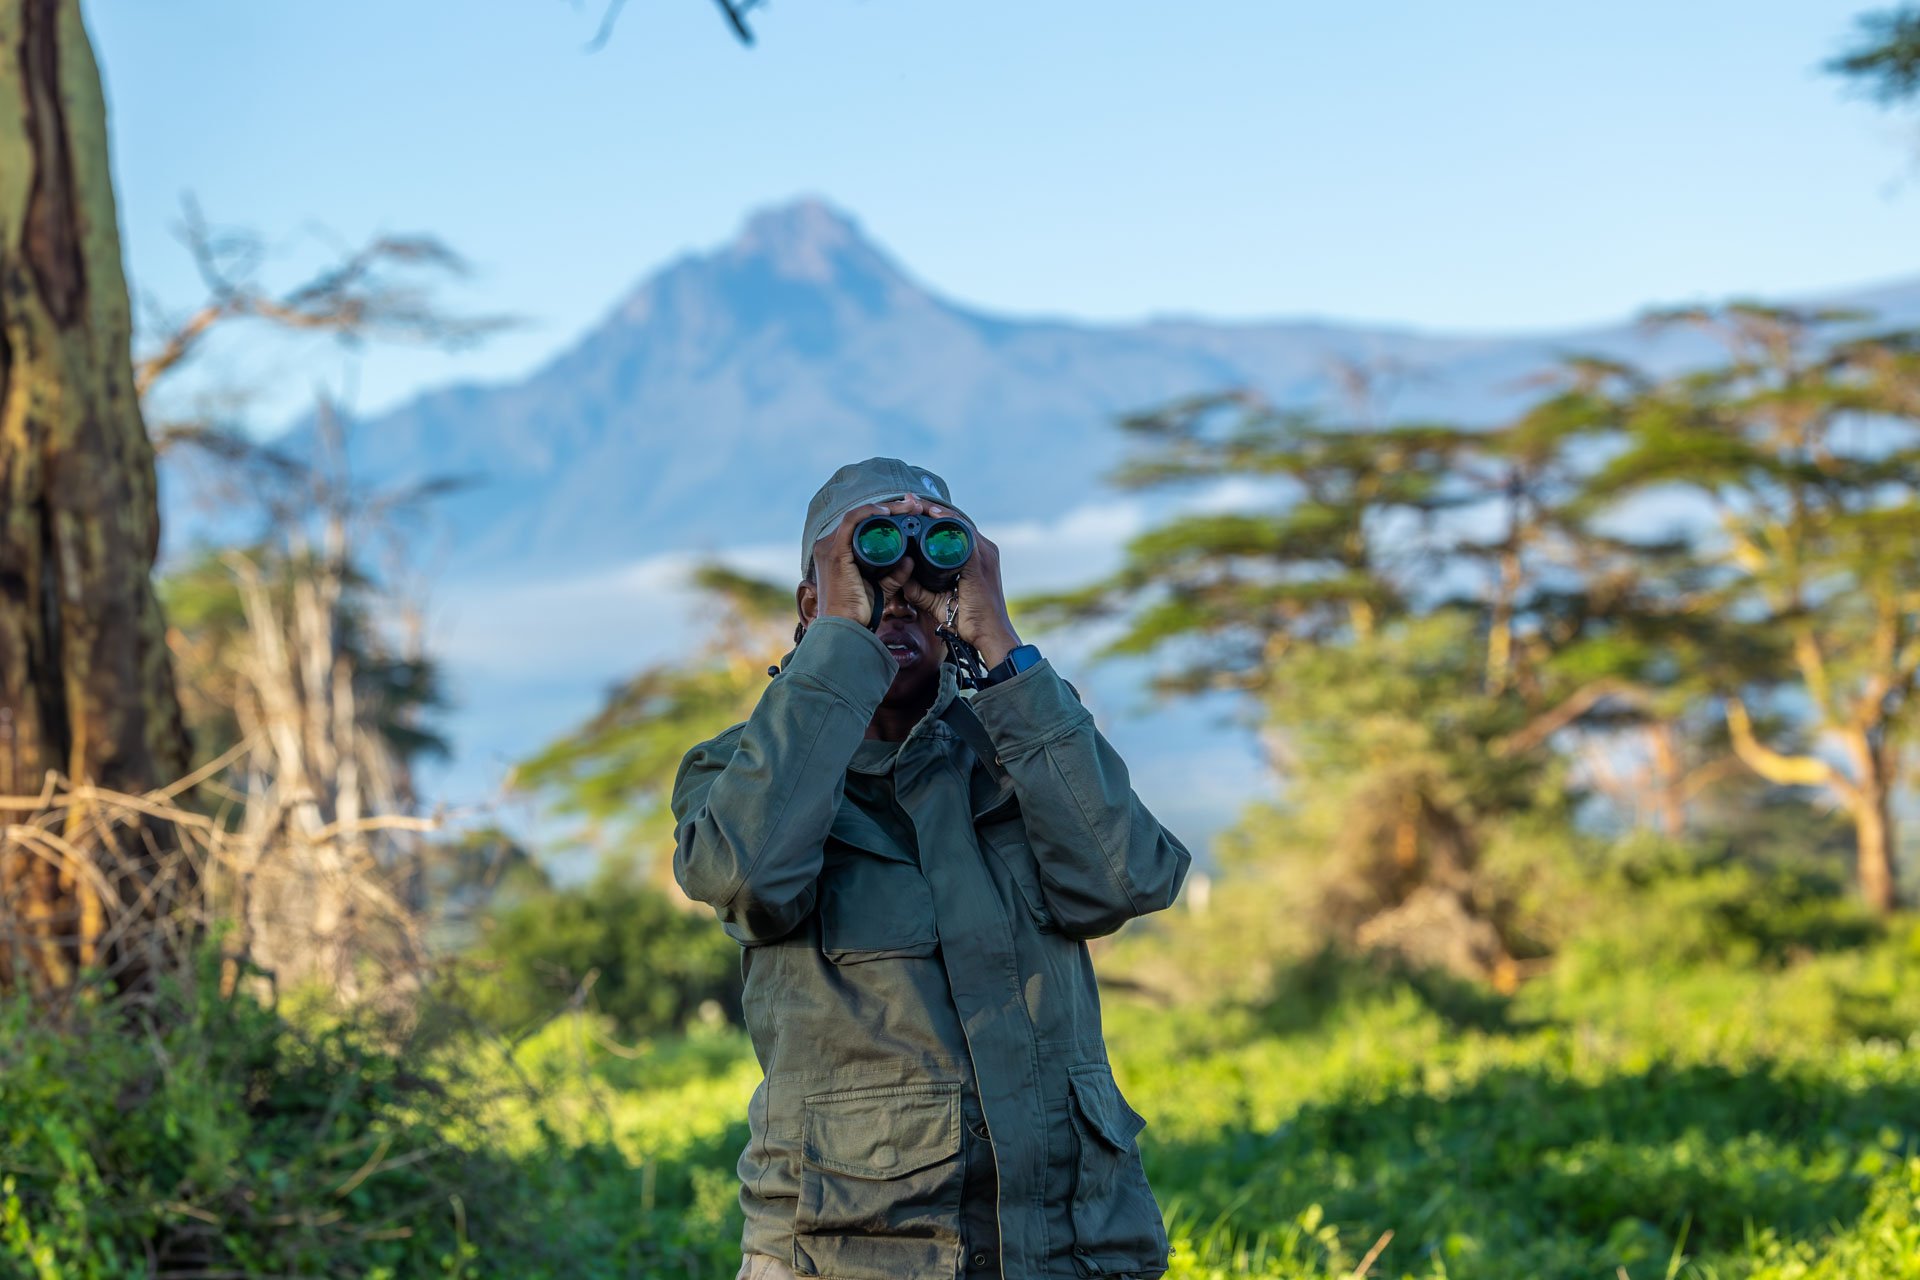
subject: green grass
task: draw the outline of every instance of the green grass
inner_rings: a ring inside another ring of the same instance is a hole
[[[1142,1144],[1176,1244],[1176,1278],[1346,1276],[1388,1231],[1393,1236],[1371,1264],[1372,1277],[1679,1277],[1920,1277],[1920,1038],[1900,1034],[1920,1025],[1920,958],[1904,939],[1758,966],[1736,964],[1610,974],[1570,963],[1504,1003],[1489,995],[1470,1007],[1388,978],[1346,975],[1332,1003],[1163,1008],[1137,997],[1109,996],[1109,1042],[1124,1089],[1151,1124]],[[616,1056],[584,1023],[557,1023],[521,1051],[548,1093],[515,1121],[524,1134],[543,1119],[568,1144],[609,1147],[649,1175],[650,1207],[685,1206],[699,1263],[684,1275],[719,1274],[739,1228],[731,1172],[756,1071],[742,1036],[714,1031]]]
[[[1905,927],[1862,944],[1674,966],[1653,957],[1623,972],[1577,947],[1511,999],[1327,959],[1285,970],[1269,998],[1165,1006],[1116,988],[1107,998],[1109,1040],[1122,1088],[1150,1122],[1142,1147],[1176,1245],[1174,1278],[1346,1277],[1389,1231],[1371,1277],[1834,1278],[1920,1275],[1920,956]],[[148,1242],[172,1240],[174,1269],[333,1276],[708,1277],[731,1274],[740,1226],[733,1173],[756,1069],[743,1035],[721,1027],[629,1046],[584,1017],[560,1019],[514,1049],[454,1036],[399,1070],[373,1046],[249,1017],[181,1024],[156,1044],[109,1054],[98,1039],[39,1036],[13,1021],[0,1089],[0,1275],[159,1275]],[[1123,975],[1139,955],[1165,961],[1164,939],[1143,934],[1102,954],[1102,969]]]

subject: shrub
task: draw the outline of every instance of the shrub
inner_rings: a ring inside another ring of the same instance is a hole
[[[1803,862],[1758,866],[1724,849],[1704,848],[1649,838],[1625,840],[1587,893],[1592,905],[1585,922],[1564,947],[1555,969],[1568,981],[1587,981],[1598,973],[1638,970],[1674,971],[1708,964],[1777,967],[1796,957],[1858,947],[1877,937],[1882,928],[1828,869]]]
[[[443,1038],[430,1050],[365,1013],[328,1012],[325,1023],[286,1017],[245,997],[221,997],[211,963],[197,981],[165,987],[152,1002],[131,1008],[88,997],[55,1019],[18,998],[0,999],[0,1274],[46,1280],[152,1280],[159,1276],[290,1275],[388,1280],[485,1275],[580,1280],[669,1276],[703,1280],[737,1258],[738,1220],[711,1149],[696,1146],[668,1155],[624,1153],[618,1135],[557,1132],[563,1100],[527,1081],[504,1044],[483,1037]]]
[[[676,1031],[710,1004],[721,1016],[738,1021],[741,1000],[740,947],[723,933],[707,910],[689,911],[624,867],[614,865],[585,885],[536,894],[495,915],[483,928],[483,939],[471,954],[477,977],[462,996],[489,1025],[516,1035],[576,1003],[612,1017],[617,1033],[630,1037]]]

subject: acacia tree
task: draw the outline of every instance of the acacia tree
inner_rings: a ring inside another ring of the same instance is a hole
[[[1769,783],[1822,790],[1846,813],[1855,831],[1858,883],[1868,904],[1882,913],[1896,906],[1894,791],[1899,783],[1920,689],[1920,361],[1906,337],[1854,338],[1863,316],[1750,305],[1671,312],[1658,320],[1704,328],[1727,348],[1725,363],[1674,377],[1626,400],[1621,411],[1629,445],[1593,479],[1594,490],[1616,501],[1664,488],[1704,498],[1716,519],[1711,538],[1703,538],[1698,557],[1710,578],[1683,608],[1717,615],[1724,645],[1697,658],[1720,701],[1733,750],[1744,764]],[[1787,693],[1811,741],[1781,741],[1756,721],[1759,699]]]
[[[1514,815],[1565,809],[1549,738],[1602,701],[1570,695],[1549,660],[1584,628],[1568,589],[1541,574],[1557,458],[1579,423],[1532,422],[1533,434],[1504,440],[1450,424],[1333,423],[1274,410],[1246,394],[1195,400],[1123,423],[1146,448],[1115,477],[1130,488],[1264,476],[1273,486],[1267,503],[1177,515],[1131,541],[1119,571],[1082,589],[1020,601],[1023,617],[1043,625],[1111,618],[1122,622],[1107,655],[1167,654],[1180,660],[1158,686],[1171,694],[1226,687],[1252,694],[1292,784],[1282,819],[1290,834],[1271,855],[1287,862],[1285,881],[1309,885],[1307,907],[1337,936],[1471,976],[1513,977],[1512,961],[1533,947],[1481,860],[1492,828]]]
[[[1313,882],[1313,906],[1338,933],[1434,965],[1498,976],[1538,941],[1514,912],[1516,880],[1488,864],[1488,850],[1525,825],[1565,828],[1579,794],[1564,747],[1586,744],[1597,762],[1617,757],[1622,734],[1649,740],[1659,780],[1657,821],[1677,835],[1689,800],[1726,771],[1694,749],[1701,667],[1728,650],[1712,615],[1691,609],[1696,570],[1687,538],[1628,539],[1598,526],[1590,476],[1621,443],[1616,404],[1646,380],[1604,360],[1573,359],[1541,380],[1539,396],[1510,421],[1480,430],[1444,423],[1328,423],[1306,414],[1276,412],[1248,393],[1199,398],[1122,423],[1146,450],[1116,473],[1123,487],[1262,478],[1273,484],[1269,503],[1179,514],[1132,540],[1116,573],[1076,590],[1020,601],[1024,618],[1041,625],[1118,619],[1106,656],[1165,655],[1181,659],[1157,684],[1167,694],[1226,688],[1254,695],[1272,748],[1290,782],[1288,806],[1275,814],[1292,838],[1262,844],[1298,864],[1290,846],[1310,851],[1286,878]]]

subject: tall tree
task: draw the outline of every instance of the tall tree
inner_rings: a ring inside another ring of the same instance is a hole
[[[1234,392],[1198,397],[1121,420],[1139,450],[1112,478],[1124,489],[1167,489],[1235,478],[1267,483],[1273,500],[1266,508],[1183,512],[1132,540],[1118,572],[1083,588],[1021,601],[1023,615],[1043,624],[1125,617],[1125,626],[1102,653],[1108,657],[1176,650],[1181,660],[1156,681],[1162,693],[1261,688],[1289,645],[1363,641],[1406,608],[1421,549],[1414,544],[1384,545],[1379,535],[1382,524],[1430,515],[1457,500],[1445,461],[1462,447],[1466,434],[1452,426],[1331,426],[1303,414],[1276,411],[1251,392]]]
[[[1122,424],[1146,447],[1116,478],[1132,488],[1261,477],[1272,487],[1267,503],[1179,514],[1132,540],[1117,573],[1079,590],[1022,601],[1022,616],[1041,624],[1116,617],[1123,623],[1107,654],[1177,654],[1158,687],[1173,694],[1223,687],[1253,694],[1290,783],[1284,818],[1293,837],[1271,853],[1287,863],[1283,880],[1310,885],[1311,912],[1341,936],[1475,976],[1512,976],[1511,960],[1532,946],[1510,911],[1513,896],[1489,877],[1481,857],[1495,828],[1517,817],[1567,809],[1551,740],[1557,731],[1600,709],[1616,682],[1556,670],[1554,660],[1592,628],[1575,586],[1545,572],[1568,470],[1562,455],[1594,416],[1559,400],[1509,432],[1479,432],[1448,424],[1329,423],[1270,409],[1253,396],[1230,395],[1187,402]]]
[[[1725,345],[1728,359],[1716,366],[1679,375],[1630,398],[1623,410],[1629,445],[1594,477],[1593,487],[1616,502],[1664,490],[1704,498],[1716,524],[1699,551],[1710,578],[1687,607],[1717,615],[1723,644],[1699,657],[1722,706],[1732,746],[1741,761],[1770,783],[1821,789],[1847,813],[1855,830],[1859,888],[1876,911],[1896,906],[1894,792],[1899,783],[1920,689],[1920,360],[1909,337],[1858,337],[1862,316],[1750,305],[1672,312],[1660,321],[1701,327]],[[1811,740],[1782,741],[1760,724],[1759,700],[1785,693]]]
[[[102,88],[76,0],[0,0],[0,795],[37,794],[50,770],[71,781],[137,794],[179,777],[187,767],[188,747],[150,572],[159,545],[154,456],[143,424],[130,356],[130,301],[121,263]],[[39,852],[14,844],[0,849],[0,915],[10,935],[0,953],[0,980],[63,985],[78,966],[116,961],[97,952],[106,921],[99,883],[74,865],[56,868]],[[67,843],[100,861],[115,891],[131,899],[173,846],[166,824],[151,820],[113,827],[85,800],[70,805],[64,824]]]

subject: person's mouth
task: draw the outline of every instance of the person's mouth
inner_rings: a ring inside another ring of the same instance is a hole
[[[885,642],[889,653],[896,663],[896,668],[903,668],[918,661],[920,654],[918,647],[909,641],[899,638],[885,639]]]

